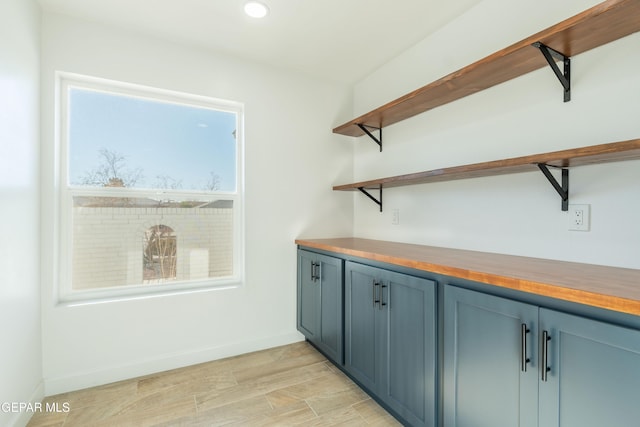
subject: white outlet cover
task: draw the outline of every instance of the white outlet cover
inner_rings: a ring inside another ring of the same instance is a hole
[[[570,204],[568,210],[568,230],[573,231],[590,231],[590,205],[586,204]]]
[[[399,225],[400,221],[400,211],[398,208],[394,208],[392,211],[392,222],[391,220],[392,225]]]

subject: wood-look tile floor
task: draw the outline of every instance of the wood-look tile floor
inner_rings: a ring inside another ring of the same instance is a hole
[[[28,426],[66,427],[73,426],[258,426],[397,426],[401,425],[338,369],[306,342],[293,344],[92,388],[48,397],[44,401],[43,405],[57,403],[60,409],[66,402],[70,410],[66,412],[35,413]]]

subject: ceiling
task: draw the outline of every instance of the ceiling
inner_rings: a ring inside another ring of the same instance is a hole
[[[305,73],[315,77],[346,84],[354,83],[482,0],[264,0],[271,12],[266,18],[259,20],[245,16],[243,12],[244,0],[38,0],[44,10],[66,14],[150,34],[164,39],[196,46],[271,65]]]

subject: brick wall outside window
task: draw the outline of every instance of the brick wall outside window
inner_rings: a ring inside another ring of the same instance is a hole
[[[230,276],[233,272],[233,207],[190,207],[186,208],[172,207],[73,207],[73,280],[72,289],[79,290],[124,286],[129,285],[139,285],[143,283],[143,267],[144,233],[151,227],[162,224],[174,230],[177,246],[176,282]]]

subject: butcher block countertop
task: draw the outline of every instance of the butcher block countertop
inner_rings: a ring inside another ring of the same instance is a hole
[[[454,277],[586,305],[640,316],[640,270],[551,260],[480,252],[357,238],[334,238],[330,239],[299,239],[295,241],[299,246],[327,251]]]

